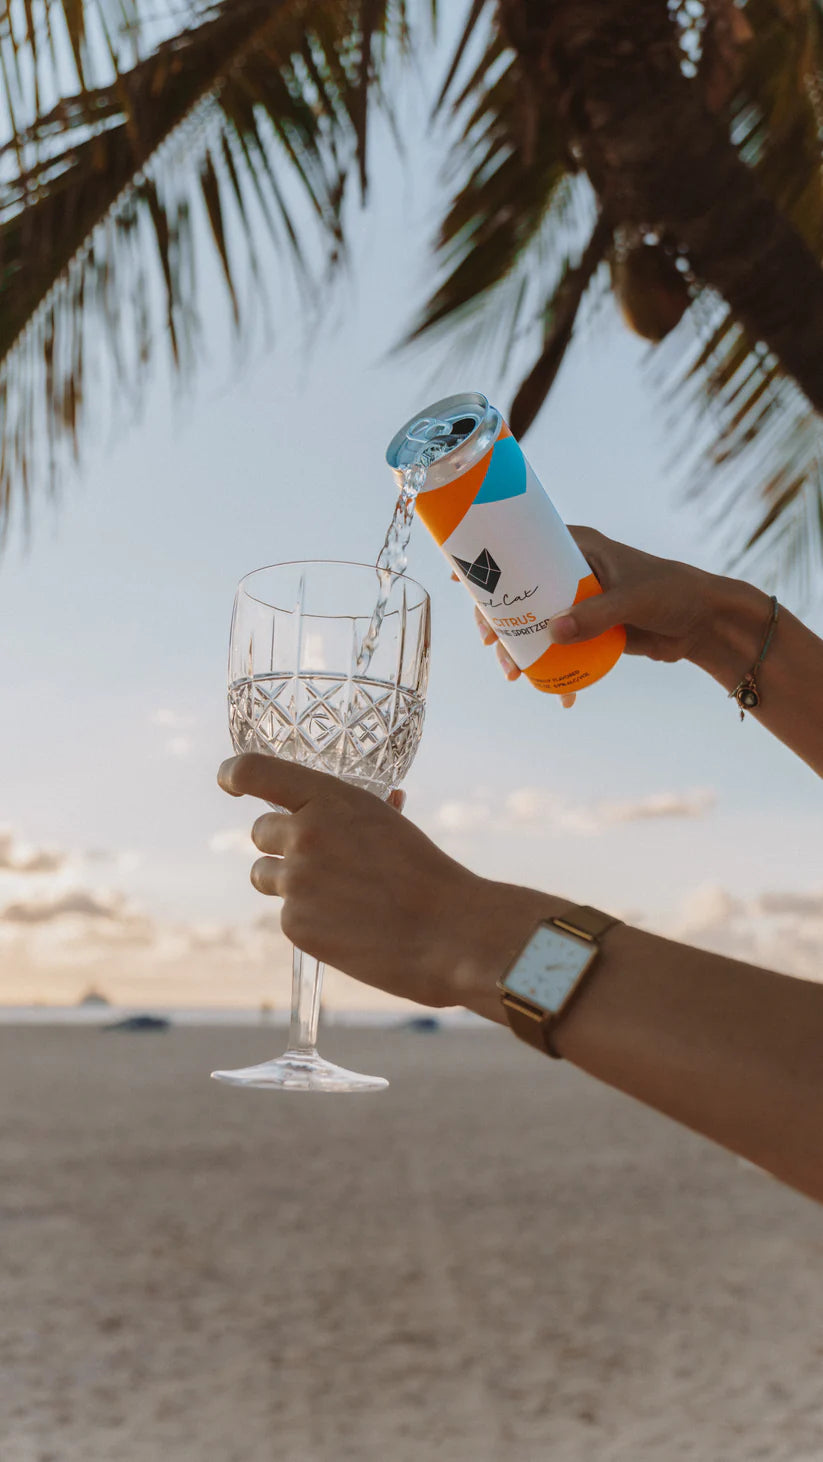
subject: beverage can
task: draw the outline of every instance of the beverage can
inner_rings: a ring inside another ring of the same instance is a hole
[[[602,591],[594,573],[549,498],[499,411],[479,392],[445,398],[419,411],[393,438],[386,457],[401,487],[425,467],[425,478],[419,486],[416,511],[518,666],[537,689],[558,695],[580,690],[603,677],[618,660],[625,646],[625,629],[619,625],[591,640],[573,645],[553,644],[548,624],[553,616]]]

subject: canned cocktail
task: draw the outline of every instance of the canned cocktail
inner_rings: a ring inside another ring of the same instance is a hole
[[[393,438],[386,457],[401,486],[415,466],[425,466],[426,475],[418,494],[416,510],[513,659],[538,690],[561,695],[581,689],[604,676],[620,657],[625,645],[625,629],[616,626],[592,640],[572,646],[553,644],[548,624],[553,616],[602,591],[597,579],[547,495],[499,411],[482,394],[475,393],[445,398],[417,413]]]

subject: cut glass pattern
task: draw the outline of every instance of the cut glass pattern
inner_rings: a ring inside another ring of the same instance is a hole
[[[293,675],[259,674],[236,682],[229,687],[229,721],[234,746],[238,752],[255,751],[268,752],[320,769],[383,796],[401,783],[412,762],[422,731],[425,703],[418,693],[387,681],[322,673]]]

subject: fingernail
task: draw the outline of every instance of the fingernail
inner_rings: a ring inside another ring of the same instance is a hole
[[[488,621],[477,605],[474,610],[474,618],[483,643],[486,645],[492,644],[497,638]]]
[[[569,709],[575,704],[576,695],[573,693],[561,696],[561,704],[564,709]]]
[[[577,624],[575,619],[571,614],[563,613],[552,618],[549,623],[548,631],[553,643],[565,643],[574,639],[577,633]]]
[[[498,641],[496,652],[498,660],[508,679],[513,679],[518,677],[519,673],[519,668],[502,645]]]

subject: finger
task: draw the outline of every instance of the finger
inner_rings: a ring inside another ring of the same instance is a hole
[[[568,525],[568,529],[584,556],[588,558],[590,554],[596,555],[608,547],[611,542],[607,537],[597,530],[586,525]]]
[[[587,526],[570,526],[569,530],[588,564],[605,590],[609,587],[614,578],[613,555],[610,551],[619,546],[600,532]]]
[[[555,616],[549,622],[548,631],[554,644],[570,644],[591,639],[616,626],[632,622],[633,596],[631,591],[616,589],[596,594]]]
[[[567,709],[572,708],[576,700],[576,693],[570,693],[561,696],[561,706]]]
[[[269,812],[258,818],[253,825],[251,832],[251,840],[262,853],[282,855],[288,851],[289,846],[293,846],[293,820],[290,815]]]
[[[505,649],[501,642],[496,643],[496,652],[497,658],[508,680],[512,681],[518,678],[521,673],[520,669]]]
[[[234,796],[251,795],[296,812],[315,798],[333,793],[343,795],[346,786],[334,777],[272,754],[246,753],[223,762],[218,772],[218,782],[223,790]]]
[[[285,862],[282,858],[274,857],[264,857],[257,860],[252,866],[250,873],[250,880],[255,889],[260,893],[271,896],[282,896],[281,883],[284,874]]]
[[[497,635],[487,620],[478,606],[475,606],[474,613],[474,617],[482,638],[484,644],[489,646],[495,643],[497,639]]]
[[[401,789],[395,789],[389,795],[386,803],[402,814],[405,806],[407,795],[405,791]]]

